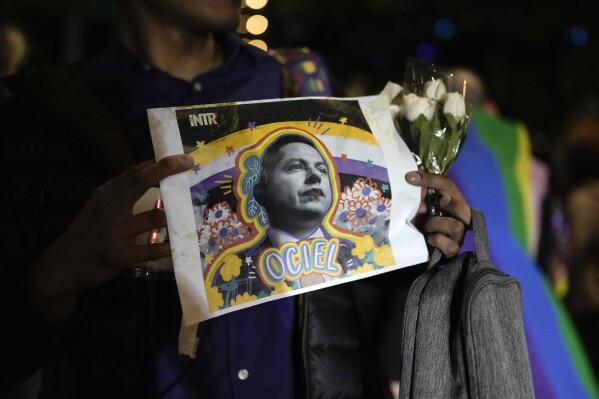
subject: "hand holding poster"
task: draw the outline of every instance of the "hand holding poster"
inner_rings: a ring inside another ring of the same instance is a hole
[[[420,203],[420,188],[408,185],[404,178],[405,173],[416,168],[412,155],[396,132],[389,108],[390,101],[399,88],[391,84],[378,96],[348,99],[330,98],[300,98],[147,110],[157,159],[182,152],[192,154],[196,165],[188,173],[170,177],[161,182],[161,193],[167,215],[175,274],[183,309],[185,324],[189,325],[236,310],[264,302],[374,275],[427,261],[428,254],[423,237],[411,224]]]

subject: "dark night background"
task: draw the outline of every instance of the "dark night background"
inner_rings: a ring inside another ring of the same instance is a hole
[[[351,95],[369,95],[378,93],[389,80],[401,83],[404,66],[408,57],[424,58],[446,68],[465,67],[477,73],[485,83],[487,97],[494,102],[502,116],[525,124],[531,136],[534,151],[538,158],[549,161],[556,155],[549,150],[553,147],[565,154],[564,148],[558,145],[560,136],[565,133],[568,121],[577,112],[589,110],[599,117],[599,2],[595,0],[452,0],[270,0],[262,11],[243,10],[251,14],[261,14],[269,18],[269,26],[262,38],[273,48],[308,47],[322,54],[335,80]],[[0,0],[0,21],[5,19],[21,26],[30,40],[31,50],[25,69],[41,63],[61,64],[93,55],[104,48],[110,34],[117,11],[118,0]],[[591,153],[589,159],[596,159],[593,149],[585,148]]]
[[[376,94],[388,80],[400,82],[407,57],[414,56],[427,59],[445,67],[464,66],[475,71],[485,81],[488,96],[496,103],[503,116],[526,123],[533,140],[535,150],[543,159],[548,144],[562,132],[570,112],[581,108],[581,101],[592,97],[599,92],[599,75],[596,64],[599,60],[599,27],[597,23],[599,7],[595,1],[571,0],[567,1],[511,0],[500,2],[466,0],[446,1],[388,0],[270,0],[262,11],[248,11],[252,14],[262,13],[270,20],[268,30],[261,37],[272,47],[306,46],[322,54],[337,81],[353,95]],[[20,24],[26,31],[33,45],[29,65],[42,62],[62,63],[98,52],[106,42],[117,8],[117,1],[33,0],[4,0],[0,6],[1,15]]]

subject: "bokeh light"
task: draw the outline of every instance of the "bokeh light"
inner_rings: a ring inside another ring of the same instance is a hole
[[[268,0],[245,0],[245,3],[249,8],[257,10],[260,9],[264,8],[268,2]]]
[[[417,45],[416,49],[416,53],[417,57],[423,60],[427,61],[432,62],[436,61],[438,53],[434,45],[430,43],[426,42],[422,42]]]
[[[263,33],[267,30],[268,26],[268,19],[261,15],[254,15],[249,17],[246,24],[246,28],[248,32],[254,35],[259,35]]]
[[[441,39],[446,40],[454,36],[455,32],[455,25],[450,19],[446,18],[439,18],[435,23],[433,27],[436,36]]]
[[[583,46],[587,44],[589,38],[587,32],[583,27],[579,26],[572,26],[569,30],[569,34],[570,40],[574,43],[579,46]]]
[[[265,41],[258,39],[253,39],[248,42],[248,44],[252,45],[261,49],[265,51],[269,50],[268,49],[267,43]]]

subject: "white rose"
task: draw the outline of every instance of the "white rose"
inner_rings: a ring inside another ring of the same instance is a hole
[[[457,122],[462,120],[465,116],[465,104],[464,97],[460,94],[456,92],[446,93],[445,103],[443,109],[443,113],[453,115]]]
[[[428,98],[418,96],[412,93],[403,96],[403,104],[402,111],[404,115],[410,122],[415,120],[419,115],[423,114],[427,120],[431,120],[434,114],[436,101]]]
[[[432,99],[437,100],[441,100],[447,92],[446,88],[443,82],[439,79],[435,80],[427,81],[424,87],[426,97]]]

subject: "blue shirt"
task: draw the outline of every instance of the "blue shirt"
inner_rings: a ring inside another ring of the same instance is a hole
[[[198,330],[199,345],[195,361],[177,354],[177,343],[181,312],[175,284],[171,281],[147,281],[152,303],[150,315],[152,330],[149,334],[148,351],[154,356],[155,372],[154,391],[162,398],[271,398],[282,399],[294,397],[296,372],[294,351],[297,351],[295,305],[293,298],[277,300],[235,312],[201,323]],[[168,107],[275,98],[282,97],[281,65],[264,51],[243,44],[233,33],[220,38],[226,58],[223,65],[198,76],[191,82],[176,78],[144,62],[119,43],[113,43],[93,65],[91,78],[94,91],[117,117],[135,159],[140,162],[154,157],[146,114],[148,108]]]

